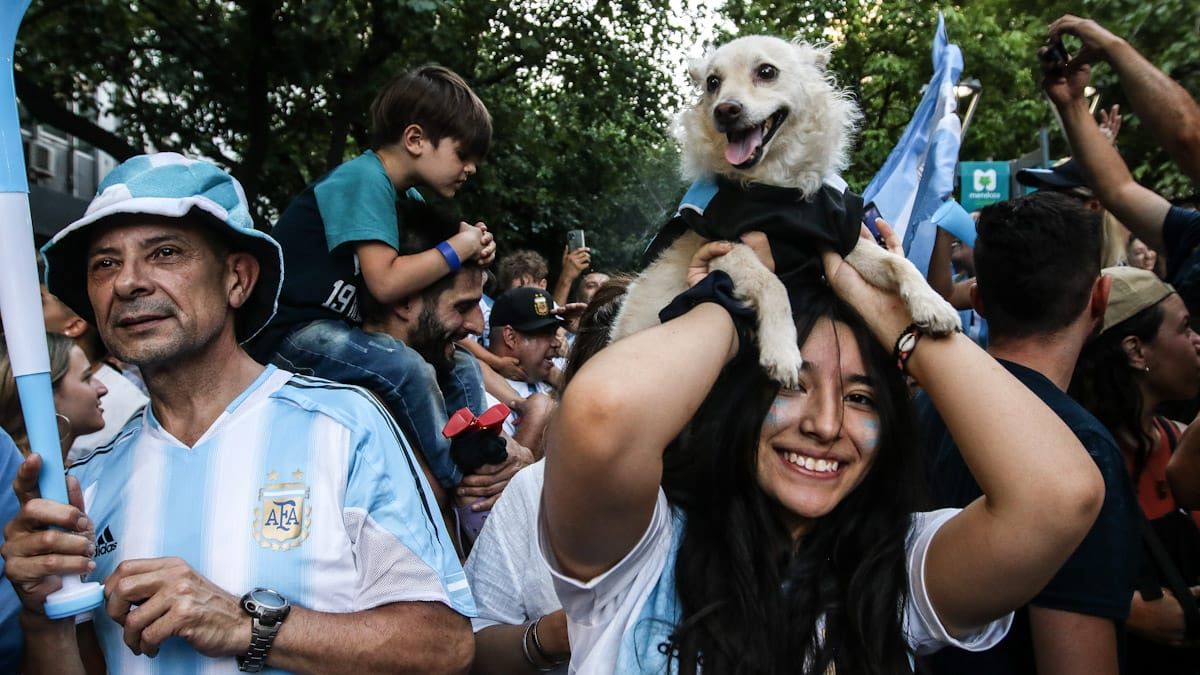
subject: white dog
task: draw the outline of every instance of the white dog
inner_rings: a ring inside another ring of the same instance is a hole
[[[695,251],[709,238],[734,240],[749,229],[767,233],[780,277],[802,267],[816,280],[820,274],[820,250],[834,248],[872,284],[900,293],[917,324],[932,334],[945,334],[960,328],[957,312],[928,286],[920,272],[907,260],[859,238],[862,199],[847,190],[838,173],[847,165],[847,153],[861,114],[849,94],[836,88],[825,70],[830,54],[828,48],[756,35],[735,40],[691,63],[688,73],[704,94],[678,117],[675,131],[682,148],[683,178],[696,181],[679,213],[659,237],[675,241],[633,282],[611,333],[613,341],[658,323],[658,312],[686,288],[686,268]],[[764,267],[749,248],[738,243],[731,252],[715,260],[713,267],[732,276],[738,298],[757,312],[760,361],[772,378],[786,386],[795,386],[802,361],[784,284]]]

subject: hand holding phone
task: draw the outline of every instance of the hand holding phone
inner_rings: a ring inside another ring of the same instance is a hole
[[[1060,38],[1050,38],[1038,50],[1037,55],[1043,72],[1050,75],[1061,75],[1070,62],[1071,57]]]
[[[577,229],[575,230],[571,230],[567,233],[568,243],[568,250],[573,251],[586,247],[585,231],[581,229]]]

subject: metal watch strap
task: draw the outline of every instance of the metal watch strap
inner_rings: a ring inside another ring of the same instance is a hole
[[[277,621],[271,626],[263,624],[258,616],[252,616],[252,637],[249,649],[245,655],[237,657],[239,669],[244,672],[261,672],[265,665],[266,660],[274,639],[280,628],[282,621]]]

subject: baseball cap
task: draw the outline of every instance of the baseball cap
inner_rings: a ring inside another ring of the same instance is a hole
[[[1018,170],[1016,177],[1020,184],[1039,189],[1046,189],[1064,191],[1084,191],[1090,196],[1091,190],[1073,157],[1061,162],[1048,169],[1038,168],[1029,168]]]
[[[508,325],[521,332],[538,332],[554,327],[565,326],[566,322],[553,312],[555,305],[552,295],[543,289],[535,287],[519,287],[507,291],[497,298],[492,306],[489,323],[492,329],[502,326]]]
[[[1104,268],[1101,273],[1112,279],[1109,299],[1102,324],[1101,333],[1158,303],[1176,291],[1174,288],[1157,277],[1152,271],[1127,266]]]
[[[111,171],[99,185],[98,192],[83,216],[55,235],[41,250],[46,262],[45,280],[48,290],[87,321],[94,323],[95,318],[87,293],[85,256],[90,239],[87,233],[90,227],[121,214],[142,214],[181,218],[196,213],[191,222],[224,230],[236,250],[250,252],[260,264],[260,276],[251,296],[239,310],[236,331],[239,342],[245,342],[258,333],[274,315],[283,278],[282,249],[272,237],[254,229],[244,191],[236,179],[210,162],[190,159],[176,153],[157,153],[132,157]]]

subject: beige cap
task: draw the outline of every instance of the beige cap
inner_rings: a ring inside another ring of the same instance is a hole
[[[1159,279],[1154,273],[1143,269],[1127,266],[1103,268],[1102,274],[1112,279],[1109,298],[1102,325],[1101,334],[1115,325],[1160,302],[1175,291],[1173,287]]]

